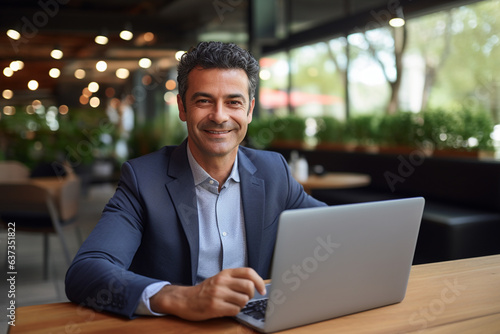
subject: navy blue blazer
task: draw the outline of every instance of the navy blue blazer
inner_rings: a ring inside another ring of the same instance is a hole
[[[198,215],[193,176],[187,159],[186,140],[179,147],[165,147],[158,151],[129,161],[123,164],[119,183],[116,192],[104,209],[100,220],[78,252],[66,274],[66,294],[71,301],[91,307],[98,311],[104,310],[132,317],[145,287],[154,282],[165,281],[181,285],[194,285],[197,276],[199,242]],[[242,200],[247,242],[248,266],[256,270],[261,277],[268,278],[271,260],[277,231],[278,219],[281,212],[288,209],[325,205],[305,193],[300,185],[291,175],[285,159],[280,154],[240,147],[238,153]]]

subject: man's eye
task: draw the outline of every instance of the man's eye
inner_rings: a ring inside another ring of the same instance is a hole
[[[240,105],[243,104],[239,101],[230,101],[228,102],[232,105]]]

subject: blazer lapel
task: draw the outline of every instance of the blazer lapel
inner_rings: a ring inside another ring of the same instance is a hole
[[[198,267],[199,243],[199,231],[198,214],[196,196],[194,185],[194,181],[187,157],[187,151],[186,147],[187,141],[184,141],[181,145],[174,150],[169,161],[168,174],[172,179],[166,183],[166,187],[177,211],[177,214],[182,225],[189,244],[191,256],[192,280],[192,284],[195,284]]]
[[[199,231],[198,212],[196,198],[196,193],[194,187],[194,181],[187,157],[186,140],[180,146],[173,151],[171,157],[168,168],[168,174],[172,179],[166,183],[166,187],[177,210],[177,214],[185,232],[186,237],[188,241],[191,253],[192,284],[195,284],[198,267],[199,243]],[[265,201],[264,180],[254,176],[257,170],[246,154],[240,149],[238,153],[239,163],[239,170],[241,182],[241,192],[246,233],[248,256],[248,265],[259,270],[261,250],[264,216]]]
[[[238,153],[239,163],[239,170],[241,182],[241,192],[246,231],[248,258],[248,266],[255,268],[259,268],[264,217],[265,193],[264,180],[254,176],[257,169],[244,152],[240,149]]]

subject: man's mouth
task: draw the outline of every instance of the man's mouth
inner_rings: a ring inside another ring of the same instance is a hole
[[[225,134],[230,132],[230,130],[223,131],[219,131],[205,130],[207,132],[213,134]]]

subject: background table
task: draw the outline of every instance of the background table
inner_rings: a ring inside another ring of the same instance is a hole
[[[499,333],[500,325],[500,255],[412,266],[406,297],[401,303],[296,328],[282,333],[383,333],[447,333],[479,333],[486,334]],[[222,318],[199,322],[192,322],[173,317],[142,317],[130,320],[107,313],[102,313],[70,303],[57,303],[17,308],[16,327],[10,327],[10,334],[25,333],[131,333],[221,333],[241,334],[254,332],[230,318]]]
[[[368,185],[371,181],[370,175],[356,173],[338,172],[330,172],[320,175],[310,175],[306,181],[299,181],[303,186],[305,191],[310,194],[313,188],[314,189],[347,188],[354,187],[359,187]]]

